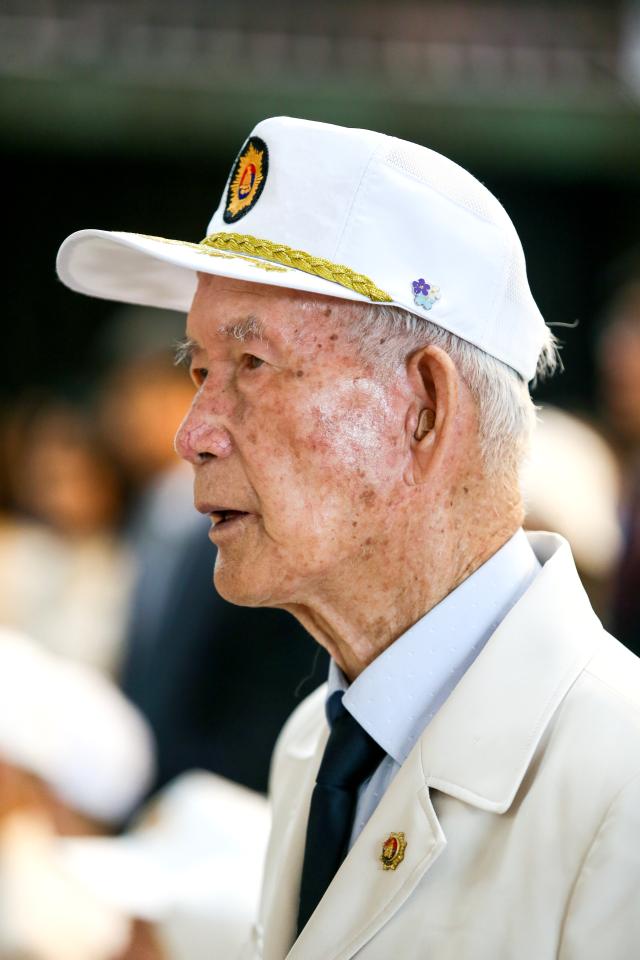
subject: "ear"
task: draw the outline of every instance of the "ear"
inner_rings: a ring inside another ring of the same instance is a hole
[[[446,459],[453,445],[460,398],[460,376],[454,363],[445,351],[435,346],[427,346],[414,353],[408,360],[407,375],[413,394],[413,401],[407,414],[406,428],[410,454],[410,462],[405,479],[411,485],[418,485],[423,483],[436,472]]]

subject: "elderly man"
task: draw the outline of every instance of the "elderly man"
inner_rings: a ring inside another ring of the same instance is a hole
[[[640,668],[636,659],[603,631],[582,591],[567,544],[554,534],[523,535],[518,472],[535,416],[526,383],[555,364],[554,343],[531,297],[518,235],[499,202],[466,171],[434,152],[381,134],[277,117],[258,124],[237,158],[205,241],[189,244],[130,234],[84,230],[65,241],[59,257],[59,275],[70,287],[93,295],[190,310],[184,347],[197,393],[177,438],[177,449],[194,467],[196,508],[212,517],[211,538],[219,546],[214,579],[221,594],[237,603],[289,609],[332,655],[328,685],[299,706],[280,738],[272,766],[273,825],[259,919],[248,955],[268,960],[350,958],[580,960],[606,956],[626,960],[640,953]]]

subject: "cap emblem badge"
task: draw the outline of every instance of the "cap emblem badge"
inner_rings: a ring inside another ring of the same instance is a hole
[[[440,287],[428,283],[422,278],[412,281],[412,288],[414,296],[414,303],[426,310],[430,310],[436,301],[441,299]]]
[[[247,214],[258,200],[265,184],[268,170],[268,149],[266,144],[260,137],[251,137],[247,141],[236,160],[231,174],[223,218],[226,223],[233,223]]]
[[[395,870],[404,858],[405,851],[407,844],[404,832],[393,832],[383,841],[381,854],[379,858],[382,864],[383,870]]]

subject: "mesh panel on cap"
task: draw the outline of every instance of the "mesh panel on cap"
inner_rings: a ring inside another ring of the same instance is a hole
[[[514,303],[522,304],[527,302],[529,291],[524,255],[519,244],[511,243],[507,254],[508,270],[503,295],[504,299]]]
[[[492,322],[495,342],[500,344],[500,359],[518,371],[525,381],[534,377],[539,352],[542,346],[544,325],[536,310],[529,288],[526,271],[526,265],[522,248],[514,232],[509,241],[505,251],[502,287],[495,304],[495,311]]]
[[[416,145],[398,142],[384,158],[384,162],[425,183],[456,203],[481,218],[491,222],[496,222],[503,211],[499,204],[482,186],[479,182],[464,170],[442,156],[434,152]]]

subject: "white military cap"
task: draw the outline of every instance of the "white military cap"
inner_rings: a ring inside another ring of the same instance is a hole
[[[522,246],[512,222],[498,200],[467,171],[433,150],[380,133],[279,116],[259,122],[239,152],[204,240],[192,243],[121,232],[82,230],[71,235],[60,248],[57,264],[60,279],[74,290],[101,298],[188,311],[196,288],[196,271],[360,301],[397,305],[452,332],[514,368],[526,381],[532,379],[545,335],[545,324],[529,289]]]
[[[116,822],[127,816],[143,796],[150,783],[154,765],[151,733],[144,719],[111,682],[89,667],[60,658],[42,649],[20,633],[0,627],[0,759],[29,771],[44,780],[63,802],[77,811],[106,822]]]

